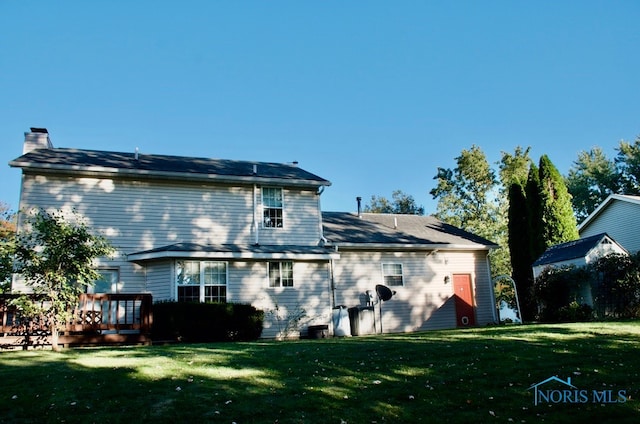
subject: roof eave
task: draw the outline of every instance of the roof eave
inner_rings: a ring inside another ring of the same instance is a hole
[[[326,253],[295,253],[287,252],[267,253],[245,252],[214,252],[192,251],[160,251],[156,252],[136,253],[127,255],[127,260],[131,262],[142,262],[165,259],[181,259],[183,258],[196,259],[237,260],[241,259],[258,260],[288,260],[311,261],[328,261],[334,259],[339,259],[340,255],[336,252]]]
[[[396,250],[419,251],[446,250],[464,251],[473,250],[484,250],[488,251],[500,247],[497,245],[470,244],[467,245],[461,244],[407,244],[395,243],[391,244],[383,243],[345,243],[335,242],[333,243],[328,243],[326,247],[337,247],[338,249],[365,250]]]
[[[278,184],[294,186],[304,186],[313,187],[330,186],[332,182],[325,180],[292,179],[249,176],[239,176],[180,172],[160,171],[153,171],[133,169],[103,167],[97,166],[77,166],[44,164],[31,162],[14,161],[8,162],[11,167],[21,168],[24,170],[37,170],[52,173],[57,172],[62,172],[92,176],[136,176],[140,177],[177,180],[202,181],[229,182],[237,182],[249,184],[259,183],[266,184]]]

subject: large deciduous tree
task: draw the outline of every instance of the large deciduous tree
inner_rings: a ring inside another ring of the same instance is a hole
[[[377,213],[406,214],[420,215],[424,215],[424,207],[417,205],[414,199],[411,195],[406,194],[400,190],[395,190],[392,194],[393,203],[391,202],[384,197],[372,195],[370,203],[364,207],[364,212]]]
[[[13,271],[13,255],[15,243],[15,234],[16,230],[15,219],[15,215],[6,204],[0,202],[0,293],[7,292],[10,287],[11,278]]]
[[[69,319],[68,311],[76,305],[80,294],[100,276],[94,267],[94,262],[97,258],[110,255],[113,250],[106,238],[93,234],[84,222],[76,215],[67,220],[61,212],[50,213],[43,210],[37,210],[27,217],[24,228],[19,231],[15,245],[16,270],[23,278],[34,294],[39,295],[45,299],[45,303],[35,302],[31,296],[24,296],[20,302],[24,310],[33,315],[44,315],[48,321],[52,335],[52,347],[58,350],[58,327]]]
[[[439,167],[436,176],[437,186],[429,192],[433,197],[438,199],[436,216],[446,222],[490,239],[495,236],[495,225],[498,209],[496,202],[496,190],[498,181],[483,151],[478,146],[474,145],[468,150],[463,150],[459,156],[455,158],[457,166],[453,170]]]
[[[474,145],[468,150],[463,150],[459,156],[455,158],[457,166],[453,170],[439,167],[436,176],[437,186],[429,192],[433,197],[438,199],[436,216],[443,221],[488,239],[502,246],[506,231],[504,213],[500,201],[499,182],[484,153],[478,146]],[[491,269],[494,276],[510,273],[507,249],[501,248],[490,252]]]

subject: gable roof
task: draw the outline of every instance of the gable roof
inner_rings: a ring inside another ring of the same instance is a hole
[[[434,249],[440,248],[457,249],[477,249],[486,250],[499,247],[494,243],[483,238],[443,222],[432,216],[364,213],[359,216],[353,213],[343,212],[323,212],[322,216],[324,235],[329,244],[340,247],[363,248],[389,248]]]
[[[63,148],[45,148],[31,151],[10,162],[9,166],[44,172],[64,172],[102,175],[106,174],[177,179],[193,179],[251,183],[256,182],[285,184],[289,185],[326,186],[332,185],[329,181],[300,168],[296,164],[226,160],[206,158],[117,152]]]
[[[590,251],[601,243],[603,239],[607,239],[612,243],[616,242],[605,233],[595,235],[555,245],[548,248],[532,265],[533,267],[538,266],[566,261],[574,259],[586,257]]]
[[[598,217],[609,205],[615,201],[621,201],[630,203],[640,205],[640,196],[626,195],[615,194],[611,194],[589,215],[578,225],[578,231],[580,232]]]

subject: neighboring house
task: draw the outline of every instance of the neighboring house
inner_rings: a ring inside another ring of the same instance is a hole
[[[45,129],[32,128],[25,136],[23,155],[9,163],[22,171],[20,206],[21,215],[33,208],[58,209],[81,214],[92,229],[108,237],[118,252],[114,258],[101,258],[98,267],[103,277],[93,290],[114,293],[152,293],[154,300],[209,301],[248,303],[266,311],[263,337],[282,337],[283,322],[305,310],[306,317],[299,334],[305,335],[309,325],[332,324],[336,305],[357,306],[367,302],[362,299],[379,284],[390,286],[397,294],[383,305],[373,295],[371,305],[378,305],[377,331],[401,332],[466,325],[482,325],[497,321],[487,254],[496,245],[430,217],[357,215],[338,213],[321,213],[320,196],[330,182],[293,164],[285,164],[100,151],[54,148]],[[24,282],[14,279],[13,291],[25,290]]]
[[[555,245],[547,249],[532,265],[533,269],[534,278],[538,278],[545,268],[550,267],[558,268],[565,266],[574,266],[579,267],[584,266],[594,261],[603,256],[614,253],[621,254],[628,254],[626,250],[606,233],[601,233],[589,237],[585,237],[580,239]],[[579,287],[576,296],[580,303],[593,304],[591,291],[591,287],[585,284]]]
[[[579,224],[578,229],[581,237],[585,237],[592,236],[597,234],[606,233],[614,239],[630,253],[635,253],[640,251],[640,226],[636,224],[640,221],[640,196],[623,195],[613,194],[608,197],[586,218]]]

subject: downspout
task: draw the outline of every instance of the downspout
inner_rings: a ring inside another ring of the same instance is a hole
[[[255,245],[259,245],[259,228],[258,221],[256,216],[257,212],[257,200],[256,198],[257,186],[255,183],[253,186],[253,220],[252,224],[254,235],[254,243]]]
[[[493,279],[491,277],[491,269],[489,257],[488,252],[486,258],[487,266],[488,278],[490,282],[489,286],[490,292],[490,298],[492,303],[492,307],[493,323],[497,324],[498,323],[499,323],[497,315],[497,307],[495,298],[494,287]]]

